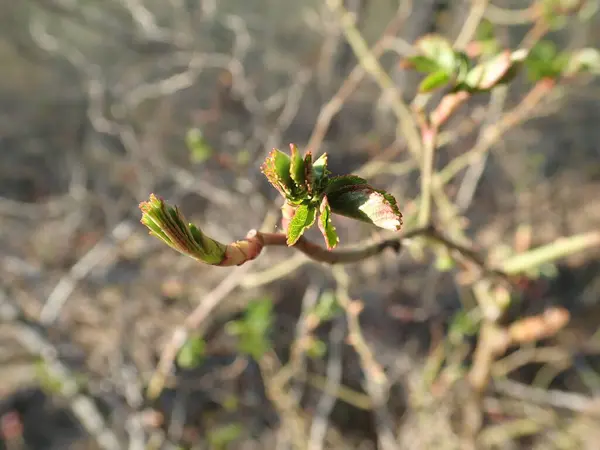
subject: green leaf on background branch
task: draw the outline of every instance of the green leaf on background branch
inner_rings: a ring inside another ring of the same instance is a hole
[[[213,149],[210,146],[205,139],[200,129],[195,128],[190,130],[189,130],[186,136],[186,143],[188,148],[190,152],[192,161],[196,163],[201,163],[209,159],[214,153]]]
[[[200,337],[192,337],[187,340],[179,351],[177,357],[177,363],[181,368],[191,369],[200,366],[204,360],[206,353],[206,342]]]
[[[272,299],[268,298],[258,300],[252,301],[247,307],[243,318],[226,323],[226,332],[238,338],[238,347],[239,351],[250,356],[256,360],[258,360],[273,347],[269,336],[273,322],[273,306]]]

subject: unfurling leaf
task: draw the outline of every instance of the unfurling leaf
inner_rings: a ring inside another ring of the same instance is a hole
[[[422,81],[419,86],[419,92],[423,93],[427,93],[442,87],[448,83],[451,79],[451,75],[447,72],[443,70],[438,70],[438,71],[431,73],[424,79]]]
[[[296,145],[290,144],[291,155],[291,159],[290,174],[292,179],[296,185],[299,190],[306,190],[306,181],[305,166],[304,161],[298,150]]]
[[[290,174],[291,160],[289,156],[282,152],[276,149],[273,149],[261,167],[263,173],[271,184],[283,195],[291,195],[294,189],[294,184]]]
[[[293,216],[290,221],[287,231],[287,245],[290,246],[294,245],[306,230],[314,224],[316,217],[316,208],[310,205],[299,205],[296,209]]]
[[[245,240],[237,241],[228,245],[223,244],[205,235],[201,230],[191,223],[187,224],[185,219],[177,207],[171,207],[152,193],[148,201],[139,204],[142,214],[141,222],[150,230],[150,234],[158,238],[175,250],[198,261],[212,265],[225,266],[239,265],[256,257],[262,251],[263,241],[254,234],[249,234]]]
[[[399,210],[395,199],[392,195],[374,189],[367,185],[359,185],[355,186],[351,186],[329,194],[328,200],[333,213],[370,223],[382,228],[392,230],[400,230],[402,225],[402,215]]]
[[[141,222],[149,229],[151,234],[157,237],[174,249],[181,253],[208,264],[218,265],[225,259],[227,246],[208,237],[192,224],[186,224],[185,219],[177,207],[170,207],[161,199],[151,193],[149,201],[140,203],[142,214]]]
[[[324,196],[320,206],[319,213],[320,213],[318,225],[321,232],[325,240],[328,250],[332,250],[337,244],[339,240],[336,230],[331,221],[331,209],[328,202],[327,196]]]
[[[327,154],[323,153],[312,165],[311,176],[312,192],[316,191],[320,189],[323,185],[326,177],[329,173],[327,169]]]

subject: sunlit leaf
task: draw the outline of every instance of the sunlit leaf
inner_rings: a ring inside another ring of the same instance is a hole
[[[320,206],[319,214],[320,213],[318,224],[320,230],[325,240],[328,250],[332,250],[337,244],[339,240],[336,230],[332,223],[331,218],[331,209],[329,205],[327,196],[324,196]]]
[[[290,173],[291,177],[296,184],[299,189],[305,189],[305,170],[304,161],[297,148],[295,144],[290,144],[291,156],[291,162]]]
[[[392,230],[400,230],[402,223],[402,215],[399,210],[395,199],[392,195],[376,190],[369,186],[359,185],[346,188],[330,194],[328,200],[332,211],[337,214],[370,223],[382,228]]]
[[[333,291],[329,290],[325,290],[320,296],[317,304],[315,307],[313,312],[318,319],[322,322],[328,321],[336,317],[343,312],[343,308],[340,305]]]
[[[306,230],[314,224],[316,217],[316,208],[310,205],[299,205],[296,209],[293,216],[290,221],[287,231],[287,242],[288,246],[294,245]]]
[[[284,195],[292,193],[294,186],[292,178],[290,174],[291,162],[290,157],[284,153],[276,149],[273,149],[261,167],[263,173],[274,187]]]

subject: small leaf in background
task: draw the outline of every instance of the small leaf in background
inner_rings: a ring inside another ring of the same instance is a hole
[[[299,205],[296,209],[293,216],[290,221],[287,231],[287,245],[290,246],[294,245],[307,229],[311,227],[314,223],[316,218],[316,208],[311,205]]]
[[[291,161],[289,156],[282,152],[276,149],[273,149],[261,167],[262,172],[266,176],[268,180],[282,195],[286,196],[292,193],[294,186],[290,173]]]
[[[406,60],[402,65],[402,67],[407,68],[412,68],[418,72],[429,73],[437,71],[439,68],[438,64],[434,61],[427,57],[418,55],[407,58]]]
[[[318,318],[320,322],[325,322],[330,320],[334,318],[343,312],[342,308],[339,304],[335,295],[333,291],[329,290],[325,290],[320,296],[316,306],[313,311],[313,314]]]
[[[236,157],[236,163],[240,166],[246,166],[250,163],[251,157],[251,153],[246,149],[242,149],[237,152]]]
[[[452,318],[449,326],[448,335],[450,342],[456,345],[462,343],[465,337],[467,337],[475,335],[479,329],[481,320],[480,315],[476,310],[468,311],[460,310]]]
[[[211,429],[208,433],[208,440],[210,443],[212,449],[219,450],[226,449],[232,442],[239,438],[243,431],[243,425],[236,423],[232,423],[225,425],[216,427]]]
[[[450,74],[443,70],[439,70],[429,74],[426,78],[422,80],[419,86],[419,92],[423,93],[427,93],[442,87],[447,84],[448,84],[451,79]]]
[[[444,70],[448,73],[453,73],[455,69],[457,57],[451,43],[443,37],[438,35],[428,35],[423,37],[416,42],[416,48],[420,51],[421,55],[435,62],[438,68]]]
[[[449,253],[446,248],[441,248],[436,252],[435,267],[439,272],[447,272],[455,268],[456,264],[454,260]]]
[[[188,130],[186,137],[186,144],[190,152],[192,161],[196,163],[201,163],[209,159],[214,153],[213,149],[209,146],[200,130],[196,128]]]
[[[311,178],[312,186],[312,190],[315,191],[321,188],[325,179],[328,174],[327,165],[327,154],[323,153],[312,165]]]
[[[291,154],[291,163],[290,172],[292,180],[294,181],[299,189],[306,189],[305,174],[305,170],[304,161],[297,148],[294,144],[290,144]]]
[[[243,318],[228,322],[225,327],[227,333],[238,338],[239,351],[252,357],[258,361],[271,347],[271,342],[269,336],[273,320],[272,301],[269,297],[249,303]]]
[[[327,350],[327,344],[321,340],[311,336],[309,340],[306,352],[309,357],[313,359],[320,359],[326,354]]]
[[[332,211],[337,214],[376,225],[377,226],[385,229],[397,231],[401,229],[402,223],[402,215],[399,210],[395,199],[392,195],[376,190],[369,186],[365,185],[351,186],[328,195],[329,203]]]
[[[525,61],[525,65],[527,69],[528,76],[531,81],[535,82],[545,78],[549,78],[553,79],[559,76],[568,64],[569,60],[569,56],[565,53],[558,53],[555,44],[547,40],[544,40],[537,43],[531,50]]]
[[[180,367],[190,369],[197,367],[203,362],[206,349],[205,341],[199,337],[192,337],[187,340],[179,351],[177,357],[177,363]]]
[[[328,202],[327,196],[325,194],[321,203],[319,211],[320,212],[318,225],[321,232],[325,240],[328,250],[332,250],[337,244],[339,240],[336,230],[332,223],[331,218],[331,209]]]
[[[269,330],[272,324],[273,319],[272,314],[273,304],[272,299],[267,297],[262,299],[251,302],[248,306],[245,316],[245,320],[252,331],[262,335],[266,334]]]

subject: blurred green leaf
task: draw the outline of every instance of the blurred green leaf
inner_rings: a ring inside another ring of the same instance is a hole
[[[236,159],[237,164],[241,166],[247,166],[250,162],[251,157],[251,153],[246,149],[242,149],[237,152]]]
[[[208,435],[208,439],[212,449],[218,450],[225,449],[228,445],[234,441],[239,438],[243,431],[243,425],[236,423],[233,423],[225,425],[216,427],[209,430]]]
[[[207,160],[212,156],[214,152],[213,150],[206,141],[200,129],[195,128],[188,131],[186,137],[186,144],[191,154],[191,158],[193,162],[197,163],[201,163]]]
[[[494,25],[489,19],[485,18],[480,21],[480,22],[477,28],[475,36],[475,40],[481,41],[496,40],[494,30]]]
[[[473,336],[478,332],[481,320],[480,315],[476,310],[469,311],[461,310],[455,314],[451,320],[448,331],[448,335],[450,342],[456,345],[462,343],[465,337]]]
[[[437,71],[439,67],[437,63],[431,59],[427,57],[419,55],[418,55],[407,58],[408,66],[415,69],[416,71],[425,73],[429,73]]]
[[[343,312],[342,308],[339,304],[335,295],[333,291],[329,290],[325,290],[320,296],[317,304],[314,309],[313,313],[319,318],[320,322],[325,322],[330,320],[334,318]]]
[[[544,40],[537,43],[531,50],[525,61],[529,79],[534,82],[547,78],[555,79],[560,75],[567,65],[569,61],[569,56],[565,53],[559,53],[554,43]]]
[[[419,92],[426,93],[440,88],[449,83],[451,77],[448,73],[443,70],[441,70],[431,73],[423,80],[421,82],[419,86]]]
[[[250,303],[247,308],[243,318],[233,321],[228,322],[225,327],[227,333],[236,336],[238,340],[239,351],[252,357],[258,361],[272,346],[269,336],[273,321],[272,302],[271,298],[264,298]]]
[[[446,249],[440,249],[437,253],[435,261],[435,266],[438,271],[443,272],[447,272],[455,268],[456,263],[449,253]]]
[[[303,204],[297,207],[291,220],[287,232],[287,242],[288,246],[294,245],[307,229],[313,225],[315,221],[317,212],[315,206]]]
[[[197,367],[203,363],[206,350],[206,342],[200,337],[190,337],[185,343],[179,351],[177,357],[177,362],[180,367],[189,369]]]
[[[456,65],[457,56],[450,42],[445,38],[439,35],[435,35],[431,34],[423,37],[416,42],[416,46],[422,56],[429,59],[435,63],[439,69],[445,70],[449,74],[454,72]]]
[[[320,359],[326,354],[327,350],[327,344],[321,340],[316,338],[312,337],[310,341],[310,345],[308,347],[306,352],[309,357],[315,359]]]

